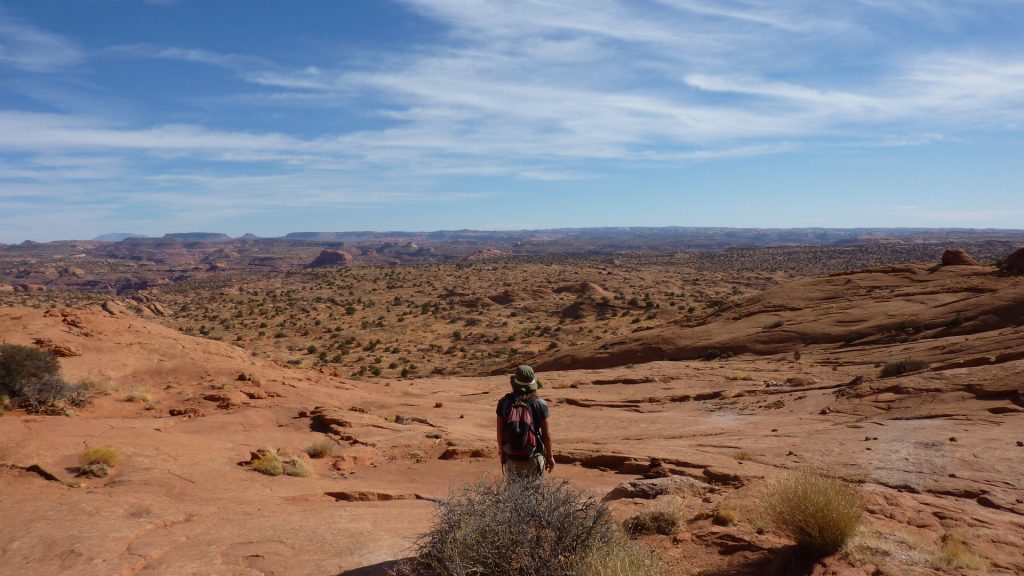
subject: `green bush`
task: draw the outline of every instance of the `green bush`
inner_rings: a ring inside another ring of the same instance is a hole
[[[3,343],[0,347],[0,391],[14,398],[20,397],[26,387],[45,378],[58,376],[60,369],[58,359],[53,353],[30,347]]]
[[[67,413],[66,406],[79,406],[87,404],[90,400],[88,392],[84,387],[67,383],[60,375],[60,367],[57,358],[53,353],[30,347],[8,344],[0,345],[0,395],[8,396],[12,405],[34,412],[59,414]]]
[[[595,498],[583,495],[566,484],[551,481],[527,479],[520,481],[493,483],[482,482],[465,487],[438,504],[436,525],[418,540],[415,558],[399,567],[397,574],[423,576],[460,576],[481,575],[524,576],[651,576],[659,573],[657,564],[627,541],[612,521],[605,505]]]
[[[887,363],[880,372],[881,377],[891,377],[901,375],[907,373],[925,369],[929,367],[929,363],[921,360],[907,358],[896,362]]]

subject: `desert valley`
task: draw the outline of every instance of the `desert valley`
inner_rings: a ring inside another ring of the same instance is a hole
[[[1024,573],[1024,247],[1024,232],[996,231],[596,229],[583,232],[384,234],[305,234],[277,239],[204,235],[0,246],[0,343],[52,353],[74,395],[63,399],[5,397],[0,434],[0,574],[74,574],[373,575],[399,570],[436,519],[436,506],[469,483],[501,477],[492,415],[517,363],[536,367],[549,405],[556,466],[550,476],[604,503],[616,525],[637,526],[637,517],[667,516],[672,526],[633,531],[633,543],[667,573],[708,576],[777,574],[894,575]],[[864,515],[860,526],[838,552],[808,559],[776,525],[769,511],[779,480],[804,470],[822,471],[858,492]],[[109,450],[101,470],[81,456]]]

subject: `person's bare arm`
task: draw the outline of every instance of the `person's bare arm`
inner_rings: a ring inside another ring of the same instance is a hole
[[[555,464],[552,453],[552,441],[549,423],[549,419],[545,419],[541,425],[544,448],[545,464],[546,469],[549,473],[554,468]]]
[[[496,426],[497,442],[499,450],[500,460],[503,465],[506,461],[506,455],[502,449],[504,424],[502,417],[498,414],[496,417]]]

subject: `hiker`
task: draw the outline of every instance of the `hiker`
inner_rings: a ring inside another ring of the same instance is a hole
[[[551,473],[555,464],[552,456],[551,437],[549,426],[549,408],[546,402],[538,396],[537,391],[542,385],[529,365],[519,365],[509,379],[513,390],[500,399],[497,406],[497,438],[502,466],[507,477],[541,477],[545,470]]]

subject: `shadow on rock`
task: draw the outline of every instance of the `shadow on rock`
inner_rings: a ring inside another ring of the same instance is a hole
[[[336,576],[389,576],[404,560],[392,560],[341,572]]]
[[[771,550],[729,566],[701,572],[699,576],[810,576],[814,571],[817,562],[812,559],[807,559],[806,555],[802,554],[796,546],[787,546]]]

